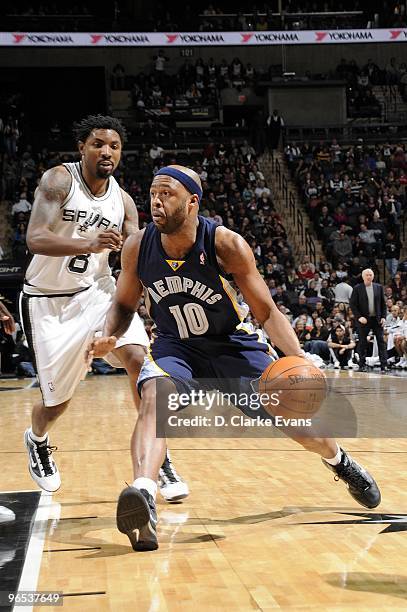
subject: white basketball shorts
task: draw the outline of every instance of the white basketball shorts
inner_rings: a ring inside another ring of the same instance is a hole
[[[35,361],[35,365],[45,406],[54,406],[70,399],[80,381],[86,376],[87,368],[85,357],[86,348],[95,335],[103,329],[105,318],[112,301],[112,292],[95,285],[72,296],[43,296],[20,294],[20,315],[26,337]],[[136,313],[126,333],[117,340],[116,348],[130,344],[149,346],[149,340],[142,321]]]

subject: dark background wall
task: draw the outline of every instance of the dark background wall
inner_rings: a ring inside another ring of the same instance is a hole
[[[356,60],[359,65],[365,64],[370,58],[383,68],[393,55],[399,61],[404,61],[407,53],[406,43],[392,43],[390,44],[350,44],[298,45],[247,47],[193,47],[191,61],[193,62],[200,57],[207,61],[212,56],[217,62],[224,58],[229,62],[237,55],[243,62],[250,62],[254,65],[267,68],[271,64],[279,64],[284,63],[287,70],[303,74],[308,70],[312,72],[321,72],[334,69],[342,57]],[[157,52],[157,48],[114,48],[36,48],[24,47],[18,48],[2,47],[0,51],[0,66],[105,66],[109,71],[117,62],[122,63],[129,74],[134,74],[141,70],[152,68],[153,57]],[[168,72],[175,72],[184,60],[180,47],[165,47],[165,53],[169,57]]]
[[[106,108],[106,92],[105,71],[104,67],[32,67],[11,68],[0,67],[0,81],[1,85],[0,100],[7,96],[8,92],[19,91],[26,104],[27,116],[33,129],[42,125],[48,126],[54,121],[71,123],[73,119],[77,119],[91,112],[104,112]],[[42,95],[33,95],[34,91]]]
[[[322,83],[317,84],[306,84],[298,86],[294,85],[274,86],[268,90],[269,111],[276,109],[283,113],[285,122],[291,126],[302,125],[320,125],[321,127],[329,125],[341,125],[345,123],[346,119],[346,103],[345,84],[340,84],[333,86],[326,86]]]

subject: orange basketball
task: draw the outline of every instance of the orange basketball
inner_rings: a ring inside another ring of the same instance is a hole
[[[264,394],[261,400],[264,409],[272,415],[292,419],[307,419],[318,411],[327,394],[328,388],[325,374],[310,361],[302,357],[294,356],[289,356],[280,359],[270,364],[263,373],[259,382],[259,394]]]

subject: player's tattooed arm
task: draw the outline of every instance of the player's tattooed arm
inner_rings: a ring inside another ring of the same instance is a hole
[[[50,256],[61,256],[78,255],[101,252],[105,249],[120,250],[122,243],[121,235],[116,229],[110,229],[88,238],[83,237],[67,238],[56,234],[54,230],[57,223],[61,218],[61,210],[70,190],[72,178],[69,172],[64,166],[60,165],[45,172],[36,191],[34,203],[27,232],[27,246],[32,253]]]
[[[297,338],[287,318],[279,311],[272,298],[269,289],[257,269],[253,253],[247,242],[239,235],[234,232],[223,227],[218,227],[215,236],[215,242],[216,252],[219,264],[226,273],[232,274],[235,282],[256,319],[264,328],[271,341],[286,355],[303,355]]]
[[[137,232],[139,228],[139,222],[138,213],[135,202],[128,193],[121,189],[125,211],[125,216],[123,226],[123,240],[124,240],[131,235]]]

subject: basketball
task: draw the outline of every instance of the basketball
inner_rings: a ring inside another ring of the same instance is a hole
[[[262,401],[263,408],[273,416],[280,416],[291,419],[306,419],[317,413],[327,394],[327,383],[325,374],[310,361],[302,357],[294,356],[288,356],[273,362],[264,370],[259,382],[259,394],[264,394]]]

